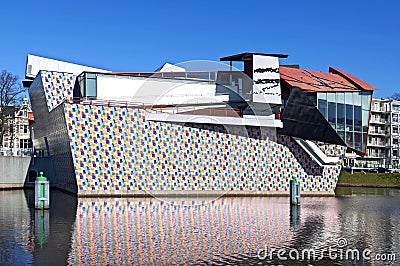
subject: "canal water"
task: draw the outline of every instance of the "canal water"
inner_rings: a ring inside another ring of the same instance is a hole
[[[299,208],[290,207],[288,197],[224,197],[211,202],[205,199],[171,199],[164,201],[153,198],[79,198],[54,190],[51,195],[51,209],[47,211],[34,211],[33,190],[0,191],[0,265],[58,265],[62,264],[77,265],[185,265],[189,264],[242,265],[400,265],[400,189],[338,188],[336,197],[303,197]]]

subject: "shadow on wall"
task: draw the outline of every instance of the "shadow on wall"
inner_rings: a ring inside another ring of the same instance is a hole
[[[36,179],[37,176],[39,176],[40,172],[43,172],[43,176],[44,176],[50,181],[50,185],[53,187],[57,185],[57,182],[55,173],[52,160],[52,157],[33,157],[31,160],[25,181],[24,187],[34,187],[34,183]]]
[[[291,152],[302,167],[308,176],[322,176],[323,174],[323,167],[320,167],[300,146],[296,145],[296,144],[292,138],[293,137],[285,136],[281,135],[278,139],[279,139],[279,143],[289,148],[290,152]]]
[[[185,123],[184,126],[202,130],[206,130],[224,134],[229,134],[256,139],[261,140],[265,140],[273,138],[272,133],[276,131],[270,132],[266,130],[262,130],[261,127],[253,126],[226,125],[203,124]]]

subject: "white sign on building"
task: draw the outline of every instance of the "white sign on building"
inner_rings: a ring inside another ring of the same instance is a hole
[[[268,103],[281,104],[281,88],[280,84],[279,63],[279,59],[276,57],[260,55],[253,55],[253,78],[254,82],[253,87],[253,102]]]

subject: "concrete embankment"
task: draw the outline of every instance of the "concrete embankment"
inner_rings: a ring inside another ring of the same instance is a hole
[[[31,159],[31,157],[9,156],[0,156],[0,189],[22,188],[24,185],[28,170]]]

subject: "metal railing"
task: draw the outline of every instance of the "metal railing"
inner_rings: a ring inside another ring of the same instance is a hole
[[[381,158],[385,157],[385,154],[383,153],[369,153],[371,154],[367,154],[366,157],[373,158]]]
[[[371,119],[370,122],[373,123],[382,123],[382,124],[386,123],[386,120],[384,119]]]
[[[371,111],[382,112],[386,112],[387,111],[386,108],[382,107],[381,108],[377,107],[379,108],[372,107],[371,110]]]
[[[385,133],[385,130],[371,130],[370,129],[369,134],[378,134],[385,135],[386,131]]]
[[[373,142],[368,142],[368,145],[377,146],[385,146],[385,143],[381,141],[371,141]]]
[[[176,106],[154,105],[147,105],[143,103],[137,102],[132,102],[120,100],[96,99],[75,99],[72,101],[68,101],[71,103],[76,103],[102,106],[127,107],[143,109],[149,112],[154,113],[161,113],[176,114],[216,116],[235,117],[243,117],[241,110],[236,108],[222,108],[227,106],[223,103],[221,103],[214,108],[210,106],[208,107],[203,106],[201,102],[197,103],[199,106]]]
[[[30,148],[23,149],[17,148],[10,148],[0,147],[0,156],[15,156],[28,157],[32,156],[32,149]]]

